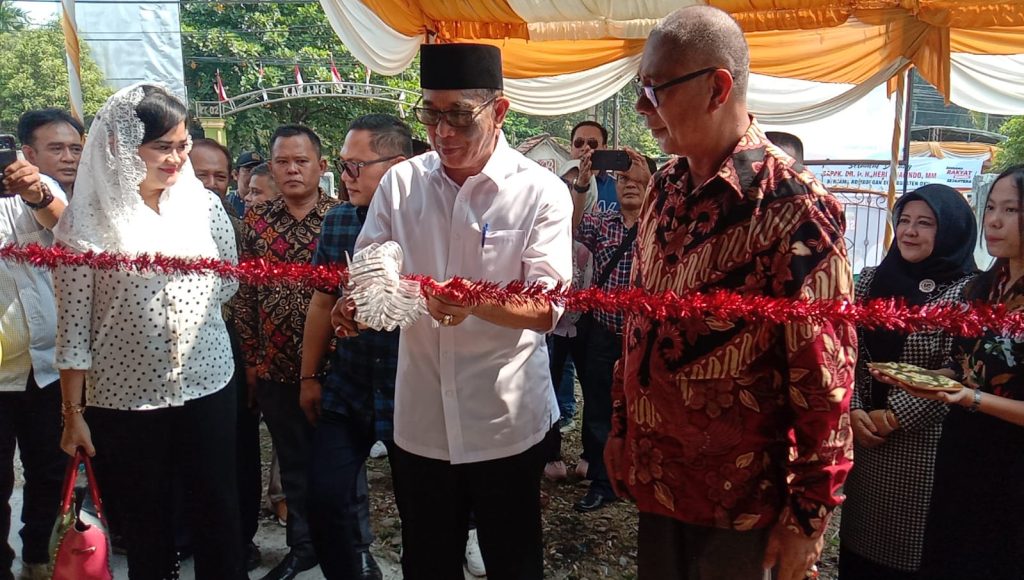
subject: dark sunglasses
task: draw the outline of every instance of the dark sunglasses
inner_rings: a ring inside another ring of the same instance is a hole
[[[596,149],[599,147],[599,143],[597,139],[588,139],[578,138],[573,141],[573,146],[578,149],[582,148],[585,144],[592,149]]]
[[[633,83],[636,94],[638,98],[645,98],[656,108],[660,105],[656,95],[657,91],[681,84],[712,72],[718,70],[718,67],[708,67],[676,78],[656,86],[644,85],[639,77],[634,78]]]
[[[388,157],[370,161],[364,161],[358,162],[339,159],[335,161],[335,166],[340,173],[347,173],[351,178],[356,179],[359,177],[361,169],[366,166],[386,162],[400,157],[400,155],[396,155]]]

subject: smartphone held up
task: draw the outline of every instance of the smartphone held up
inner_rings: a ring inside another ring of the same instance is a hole
[[[8,197],[14,194],[6,192],[4,185],[2,180],[5,172],[9,166],[18,160],[18,156],[16,142],[14,136],[9,134],[0,134],[0,197]]]
[[[601,149],[594,150],[591,154],[591,168],[595,170],[616,171],[627,171],[633,162],[625,150],[617,150]]]

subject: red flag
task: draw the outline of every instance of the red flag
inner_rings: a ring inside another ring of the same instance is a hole
[[[257,85],[261,92],[263,101],[267,101],[268,97],[267,93],[263,86],[264,74],[264,67],[261,61],[260,63],[258,73]]]
[[[219,69],[216,71],[215,84],[215,91],[217,95],[220,102],[224,102],[228,100],[228,97],[222,81],[221,76]]]
[[[304,84],[298,64],[296,63],[294,68],[294,72],[296,84],[300,86]]]
[[[332,55],[331,60],[331,70],[332,82],[339,83],[344,82],[335,64],[334,60]]]

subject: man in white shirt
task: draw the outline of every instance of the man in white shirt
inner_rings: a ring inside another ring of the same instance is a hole
[[[429,314],[401,333],[399,351],[394,433],[393,476],[403,532],[403,574],[406,579],[461,579],[469,513],[473,511],[489,579],[539,579],[544,576],[540,513],[540,478],[545,460],[541,442],[560,416],[551,385],[544,335],[554,327],[563,310],[546,302],[511,305],[461,303],[433,295],[428,299]],[[489,45],[423,45],[421,55],[422,106],[414,109],[418,120],[425,125],[434,151],[398,164],[385,175],[373,199],[356,249],[394,239],[404,250],[403,272],[423,274],[443,282],[457,276],[471,280],[557,284],[571,279],[571,201],[558,177],[508,147],[501,130],[510,102],[502,96],[501,51]],[[339,336],[357,334],[351,304],[343,300],[335,308],[333,320]]]
[[[13,491],[15,446],[19,447],[25,478],[21,536],[23,541],[21,578],[27,580],[48,579],[49,537],[58,511],[63,473],[67,459],[60,450],[61,424],[61,394],[54,362],[56,311],[51,275],[43,270],[12,262],[0,261],[0,579],[11,579],[14,553],[7,543],[12,515],[8,502]],[[5,194],[0,200],[0,246],[9,243],[51,245],[53,238],[49,230],[56,223],[67,202],[57,182],[39,174],[39,168],[19,159],[1,173]]]

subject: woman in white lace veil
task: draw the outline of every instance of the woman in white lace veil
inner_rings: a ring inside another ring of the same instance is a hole
[[[69,205],[55,231],[56,240],[78,251],[103,251],[133,254],[150,253],[179,256],[215,256],[216,250],[209,235],[199,235],[206,224],[195,220],[191,208],[209,195],[195,176],[187,157],[192,141],[187,136],[184,149],[176,152],[178,157],[167,156],[156,172],[147,172],[147,164],[139,154],[158,154],[171,151],[165,144],[156,144],[154,138],[164,135],[147,135],[147,128],[135,111],[148,89],[156,90],[157,85],[137,84],[119,91],[109,99],[96,116],[84,148],[75,189],[74,203]],[[143,149],[143,141],[152,146]],[[175,167],[183,159],[184,165]]]
[[[58,314],[56,365],[60,370],[64,423],[61,447],[71,455],[79,448],[96,457],[97,477],[110,506],[128,549],[129,578],[177,578],[179,567],[168,500],[177,496],[171,485],[184,485],[195,558],[195,579],[246,579],[240,543],[229,539],[240,538],[234,454],[236,395],[232,378],[235,368],[221,306],[234,294],[238,284],[212,275],[169,276],[156,272],[106,271],[64,266],[54,272]],[[99,111],[87,139],[75,186],[75,195],[54,231],[58,242],[74,250],[129,254],[155,254],[237,261],[233,228],[219,200],[197,180],[187,157],[191,144],[186,125],[187,105],[163,86],[139,83],[116,92]]]

